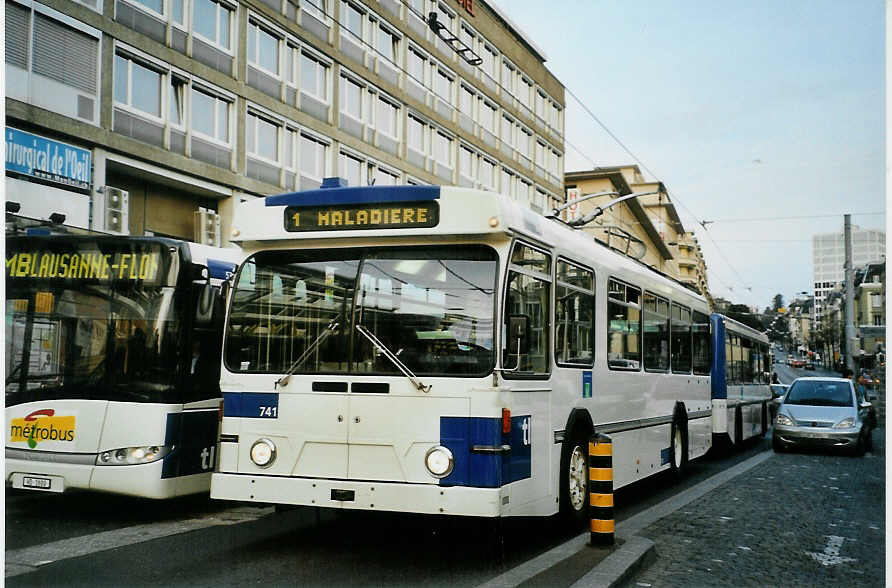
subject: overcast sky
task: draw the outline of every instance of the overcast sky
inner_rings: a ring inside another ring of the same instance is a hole
[[[636,161],[581,108],[571,92],[643,163],[645,178],[664,181],[687,229],[694,230],[705,252],[711,292],[736,302],[766,307],[777,292],[788,300],[799,291],[812,291],[812,235],[842,230],[844,213],[853,213],[853,223],[866,228],[885,229],[885,214],[885,205],[885,9],[882,0],[705,1],[653,0],[493,0],[547,56],[546,65],[567,89],[565,171],[631,163]],[[705,229],[696,222],[713,220]]]

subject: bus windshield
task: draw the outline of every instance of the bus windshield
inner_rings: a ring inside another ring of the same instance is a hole
[[[32,247],[26,252],[13,243],[7,246],[5,353],[7,406],[39,400],[62,399],[114,400],[130,402],[176,402],[177,369],[180,327],[184,322],[175,288],[165,283],[176,271],[170,271],[171,258],[162,248],[117,248],[91,242],[72,243],[57,240]]]
[[[494,365],[493,337],[494,297],[498,261],[494,250],[481,246],[431,246],[390,248],[269,251],[256,254],[244,263],[234,289],[224,351],[227,368],[236,372],[331,374],[345,373],[398,374],[398,368],[354,328],[357,324],[367,328],[412,371],[419,375],[479,376],[490,372]]]

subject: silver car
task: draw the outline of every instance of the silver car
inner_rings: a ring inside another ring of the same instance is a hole
[[[872,430],[874,423],[870,413],[872,405],[863,398],[848,379],[838,378],[806,377],[795,380],[783,398],[774,421],[772,444],[775,452],[781,452],[795,446],[807,446],[823,448],[836,448],[849,451],[856,455],[863,455],[865,451],[872,448]]]

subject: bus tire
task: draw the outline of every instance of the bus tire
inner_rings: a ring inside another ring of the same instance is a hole
[[[686,471],[689,457],[688,444],[687,416],[684,407],[680,405],[676,409],[671,428],[670,449],[670,468],[675,478],[678,479],[682,477]]]
[[[591,432],[581,427],[575,427],[563,443],[561,452],[560,479],[559,489],[560,493],[560,517],[569,528],[575,530],[583,528],[589,519],[588,508],[589,495],[588,488],[588,443]]]
[[[739,449],[743,440],[743,418],[742,409],[739,405],[735,409],[735,436],[734,438],[736,449]]]

